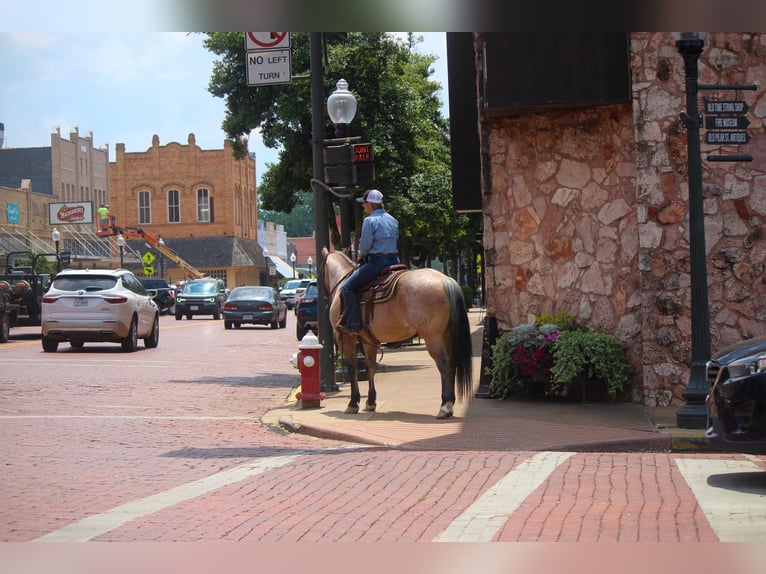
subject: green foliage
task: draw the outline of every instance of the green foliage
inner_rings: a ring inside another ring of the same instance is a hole
[[[562,331],[552,349],[553,365],[551,372],[551,391],[566,394],[571,383],[583,378],[587,380],[602,380],[606,382],[609,394],[613,399],[630,384],[633,374],[632,368],[628,360],[624,344],[613,336],[605,333],[586,331]]]
[[[470,286],[466,285],[461,285],[461,288],[466,307],[467,308],[471,308],[473,304],[473,290]]]
[[[624,344],[612,335],[591,331],[576,322],[572,316],[565,312],[560,312],[553,316],[547,314],[541,315],[533,324],[521,325],[500,336],[492,348],[492,364],[489,371],[490,379],[489,387],[491,396],[502,399],[527,396],[534,385],[543,385],[545,394],[552,396],[566,396],[574,382],[604,380],[610,397],[614,399],[631,384],[633,373]]]

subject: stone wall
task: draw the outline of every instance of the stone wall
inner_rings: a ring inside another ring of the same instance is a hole
[[[574,109],[482,121],[483,153],[490,166],[484,206],[488,314],[496,316],[501,330],[532,321],[541,314],[565,310],[594,329],[612,333],[626,343],[639,376],[633,397],[649,405],[682,404],[681,396],[689,377],[691,336],[686,132],[679,119],[685,107],[683,62],[669,33],[632,33],[631,38],[633,104]],[[720,99],[745,99],[750,106],[750,143],[740,153],[751,153],[756,160],[750,163],[702,163],[712,350],[741,339],[766,333],[766,277],[764,273],[766,198],[764,117],[766,113],[766,99],[761,88],[755,92],[712,92],[700,95]],[[700,59],[700,83],[756,83],[766,87],[766,34],[711,34]],[[737,153],[703,145],[703,159],[707,153]]]

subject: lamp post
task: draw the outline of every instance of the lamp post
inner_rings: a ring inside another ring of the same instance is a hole
[[[56,227],[54,227],[51,236],[53,241],[55,245],[55,250],[57,258],[57,272],[61,271],[60,253],[59,246],[60,237],[60,233]]]
[[[344,79],[340,79],[336,84],[336,90],[327,98],[327,112],[335,127],[338,137],[348,137],[348,128],[356,113],[357,105],[356,97],[348,90],[348,82]],[[351,240],[351,225],[354,220],[354,201],[350,198],[341,198],[340,203],[341,227],[341,245],[343,249],[349,247]]]
[[[296,261],[296,256],[294,252],[293,251],[290,255],[290,259],[292,266],[292,276],[294,280],[296,277],[295,265]]]
[[[159,251],[160,255],[160,276],[163,280],[165,276],[164,269],[164,255],[162,249],[165,245],[164,241],[161,236],[158,239],[158,243],[160,247]]]
[[[124,268],[124,250],[125,240],[122,234],[120,233],[117,237],[117,244],[119,248],[120,256],[120,268]]]
[[[310,279],[312,275],[312,268],[313,260],[311,256],[308,256],[307,260],[308,268],[309,268],[308,275]]]
[[[701,117],[698,108],[698,59],[704,48],[706,33],[698,32],[674,33],[677,49],[684,60],[686,105],[686,112],[681,114],[682,121],[687,131],[688,169],[689,223],[691,310],[691,360],[690,379],[682,395],[686,403],[677,413],[677,427],[692,429],[705,428],[707,421],[707,408],[705,402],[710,387],[706,377],[706,364],[711,354],[708,296],[707,287],[704,211],[702,192],[702,172],[700,142]]]

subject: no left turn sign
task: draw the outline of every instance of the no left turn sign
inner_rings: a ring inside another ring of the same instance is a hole
[[[290,48],[290,34],[287,32],[247,32],[245,35],[245,49],[248,51],[263,50],[281,48]]]

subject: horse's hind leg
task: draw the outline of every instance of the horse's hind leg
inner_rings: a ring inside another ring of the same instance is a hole
[[[368,395],[364,409],[366,411],[371,412],[376,410],[376,390],[374,384],[374,376],[376,368],[376,363],[377,347],[373,345],[363,345],[364,352],[368,371]]]
[[[441,397],[442,402],[439,411],[437,415],[437,419],[445,419],[453,416],[453,407],[456,400],[455,393],[455,367],[447,356],[443,352],[439,352],[434,359],[440,374],[442,390]]]

